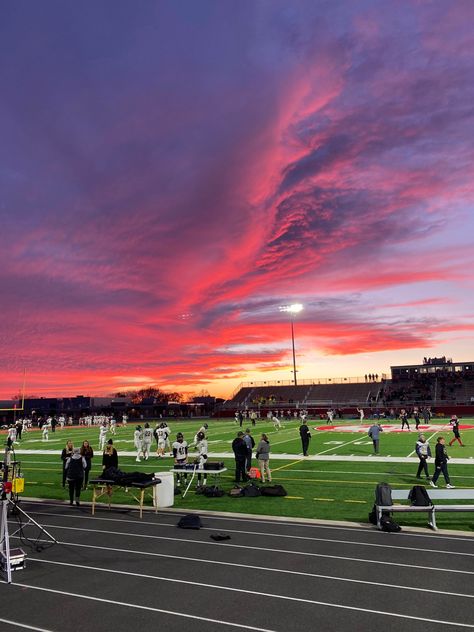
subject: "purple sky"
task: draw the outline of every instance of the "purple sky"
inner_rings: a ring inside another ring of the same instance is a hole
[[[0,396],[17,393],[25,367],[29,394],[107,393],[154,383],[166,389],[228,395],[241,380],[291,380],[290,321],[277,307],[299,301],[306,307],[295,319],[299,379],[388,372],[390,364],[419,363],[423,356],[446,355],[460,361],[473,360],[474,98],[474,1],[248,1],[73,2],[35,1],[2,4],[0,22]]]

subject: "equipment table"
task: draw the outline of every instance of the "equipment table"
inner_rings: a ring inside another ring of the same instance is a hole
[[[114,488],[119,488],[123,491],[131,496],[139,504],[140,519],[143,515],[143,506],[146,492],[153,498],[153,490],[156,485],[161,483],[161,479],[153,479],[149,481],[141,482],[135,482],[124,485],[112,480],[104,479],[94,479],[89,481],[93,487],[92,504],[92,515],[95,515],[95,507],[96,501],[104,495],[108,496],[108,503],[109,511],[111,508],[111,499],[113,494]],[[138,490],[138,495],[134,495],[136,490]],[[155,504],[155,513],[157,513],[157,507]]]
[[[227,471],[225,467],[217,470],[194,467],[192,468],[173,468],[169,470],[175,474],[186,474],[191,473],[192,475],[191,480],[187,486],[185,491],[182,496],[184,499],[191,485],[196,474],[205,474],[208,476],[214,476],[214,485],[217,485],[220,479],[221,474]]]

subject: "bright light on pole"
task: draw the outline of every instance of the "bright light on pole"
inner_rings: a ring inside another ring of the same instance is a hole
[[[282,312],[287,312],[291,314],[291,318],[290,322],[291,326],[292,349],[293,361],[293,365],[294,385],[297,386],[297,377],[295,348],[294,329],[294,315],[302,311],[303,309],[303,305],[298,303],[286,306],[280,306],[279,309]]]

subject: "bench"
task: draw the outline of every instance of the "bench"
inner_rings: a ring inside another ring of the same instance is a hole
[[[142,518],[145,495],[148,492],[153,498],[153,491],[156,485],[162,482],[158,477],[148,481],[140,482],[134,482],[126,484],[120,484],[112,479],[94,479],[89,481],[93,487],[92,504],[92,515],[94,515],[96,502],[99,498],[105,495],[108,497],[108,506],[110,511],[112,497],[114,488],[119,488],[136,500],[139,506],[140,518]],[[154,502],[155,508],[155,513],[157,513],[157,506]],[[138,491],[138,497],[134,492]]]
[[[213,477],[214,481],[214,485],[217,486],[220,480],[220,475],[228,470],[224,467],[217,470],[201,468],[195,465],[189,465],[186,467],[173,467],[170,471],[175,474],[191,474],[191,479],[186,488],[182,496],[183,499],[189,490],[192,484],[194,478],[196,474],[205,474],[206,476]]]
[[[396,505],[386,506],[376,505],[377,527],[382,528],[380,523],[383,512],[429,512],[429,527],[437,531],[436,518],[436,512],[467,512],[474,511],[474,504],[442,504],[423,506],[400,505]],[[474,500],[474,489],[437,489],[427,488],[431,501],[436,500]],[[392,500],[407,500],[411,490],[392,490]]]

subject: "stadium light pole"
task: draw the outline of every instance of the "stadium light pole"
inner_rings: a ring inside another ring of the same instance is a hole
[[[293,361],[293,365],[294,385],[297,386],[297,376],[295,348],[294,327],[294,315],[302,311],[303,309],[303,305],[298,303],[287,306],[282,306],[278,309],[283,312],[287,312],[291,314],[290,324],[291,326],[292,352]]]

